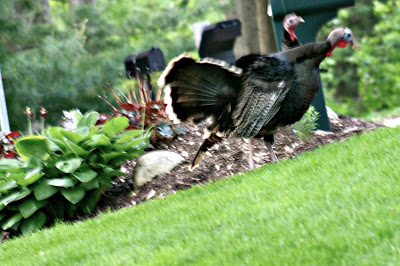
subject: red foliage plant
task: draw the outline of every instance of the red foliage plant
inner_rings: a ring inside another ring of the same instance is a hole
[[[116,116],[126,116],[130,122],[128,129],[139,129],[151,126],[155,128],[154,132],[150,140],[153,143],[169,143],[177,135],[184,133],[182,129],[172,126],[171,121],[169,120],[165,110],[166,106],[162,99],[162,93],[161,88],[155,95],[149,79],[141,79],[139,70],[136,79],[139,87],[138,91],[134,85],[130,87],[126,86],[126,94],[121,93],[121,96],[117,95],[116,90],[112,88],[108,83],[107,86],[112,94],[114,99],[118,106],[118,108],[113,105],[105,97],[99,96],[102,99],[112,108],[112,115],[101,114],[98,123],[104,123],[109,119]],[[133,79],[130,78],[130,83],[133,84]]]
[[[22,133],[18,131],[12,131],[12,132],[2,135],[0,139],[1,139],[0,144],[0,158],[9,158],[16,159],[17,154],[15,150],[14,151],[14,146],[15,144],[14,139],[20,135]]]

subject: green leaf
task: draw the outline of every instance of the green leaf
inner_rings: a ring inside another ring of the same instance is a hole
[[[17,181],[13,180],[5,182],[4,182],[0,184],[0,193],[5,193],[9,190],[14,188],[18,186],[18,185]]]
[[[60,133],[66,138],[72,142],[76,144],[77,144],[82,140],[82,136],[74,132],[66,130],[62,128],[60,128]]]
[[[134,139],[128,142],[120,143],[120,144],[115,146],[115,149],[119,151],[126,151],[130,149],[134,149],[141,150],[147,147],[149,142],[149,138],[147,137],[139,137],[141,138]]]
[[[101,157],[107,162],[111,161],[112,160],[122,161],[130,159],[130,155],[127,154],[122,152],[110,152],[108,153],[102,154]]]
[[[30,157],[27,163],[27,168],[33,168],[40,167],[42,164],[42,160],[36,157]]]
[[[0,205],[2,205],[6,206],[12,202],[16,201],[18,198],[21,192],[20,191],[16,191],[12,193],[11,193],[0,198]]]
[[[89,127],[79,127],[81,128],[77,128],[75,131],[75,133],[79,135],[83,138],[85,138],[89,135],[91,131]]]
[[[90,169],[87,169],[87,170],[80,172],[75,172],[73,175],[80,181],[86,183],[84,182],[88,182],[95,178],[97,175],[98,174],[94,171]]]
[[[76,188],[62,189],[61,190],[61,194],[69,201],[74,204],[78,203],[80,201],[84,198],[86,192],[85,191],[82,187],[74,187]]]
[[[118,140],[117,143],[121,143],[129,141],[138,136],[144,133],[142,130],[129,130],[120,135]]]
[[[101,184],[106,186],[107,187],[111,187],[112,185],[111,179],[108,176],[104,175],[99,175],[97,179],[98,179]]]
[[[25,200],[19,207],[19,211],[24,218],[28,218],[29,217],[39,209],[46,205],[47,203],[47,201],[38,201],[34,199],[27,199],[29,200]]]
[[[77,182],[78,181],[70,177],[65,177],[63,178],[59,178],[49,179],[47,180],[47,184],[52,185],[50,186],[62,187],[66,188],[74,186]]]
[[[57,193],[59,189],[58,188],[48,184],[48,180],[42,180],[34,187],[33,191],[35,198],[39,201],[46,199],[52,196],[56,193]]]
[[[96,179],[94,179],[86,183],[82,183],[81,186],[81,187],[87,191],[94,189],[99,188],[99,181]]]
[[[18,182],[23,179],[25,178],[26,172],[22,172],[16,173],[18,172],[14,172],[12,173],[8,173],[9,176],[5,177],[6,182],[7,181],[10,181],[14,180]],[[25,168],[24,170],[26,170]]]
[[[77,129],[86,127],[89,128],[93,127],[96,123],[99,117],[99,115],[97,112],[93,111],[92,112],[86,113],[82,118],[77,124]]]
[[[72,110],[70,111],[69,112],[71,117],[73,121],[74,126],[77,128],[77,126],[82,119],[83,119],[83,115],[77,110]]]
[[[98,134],[91,137],[91,141],[86,144],[91,147],[104,146],[110,146],[111,144],[111,143],[110,139],[106,136],[102,134]]]
[[[32,192],[29,188],[23,187],[22,187],[20,192],[14,200],[15,201],[17,201],[27,196]]]
[[[24,166],[24,163],[21,162],[17,160],[13,159],[3,159],[1,160],[0,161],[0,168],[1,170],[5,169],[9,170],[10,169],[18,169]]]
[[[19,213],[17,213],[15,214],[9,218],[3,223],[2,228],[4,230],[6,230],[12,227],[22,219],[24,217]]]
[[[105,167],[103,170],[103,171],[106,175],[106,176],[110,177],[119,176],[123,176],[127,174],[119,170],[111,168],[112,167]]]
[[[29,158],[29,157],[33,156],[38,158],[42,160],[46,160],[50,155],[51,150],[51,146],[49,140],[41,136],[30,136],[21,139],[16,142],[15,147],[19,155],[25,159],[27,162]]]
[[[38,212],[29,218],[25,220],[21,223],[20,229],[23,234],[26,234],[34,232],[38,230],[44,226],[47,220],[47,219],[46,215],[42,212]]]
[[[7,216],[7,213],[3,212],[4,213],[0,213],[0,221],[5,217]]]
[[[90,150],[86,150],[72,142],[67,139],[66,138],[65,142],[70,150],[77,156],[80,157],[87,157],[91,151]]]
[[[76,169],[80,167],[80,166],[83,161],[83,159],[79,158],[74,158],[67,160],[58,162],[56,163],[56,167],[61,171],[65,173],[73,173]]]
[[[88,214],[92,213],[95,209],[99,200],[100,200],[101,194],[100,190],[99,189],[95,189],[97,190],[90,191],[82,201],[80,204],[81,206],[82,211],[86,214]]]
[[[42,174],[42,167],[38,167],[28,171],[28,172],[25,176],[25,178],[18,181],[18,184],[22,186],[26,186],[30,185],[34,183],[41,178],[44,174],[43,172]]]
[[[10,194],[4,196],[0,198],[0,206],[2,205],[6,206],[12,202],[17,201],[27,196],[31,193],[31,190],[30,190],[26,188],[21,191],[16,191]]]
[[[63,141],[64,137],[61,133],[61,127],[49,127],[46,132],[49,137],[52,141],[58,140],[59,141]]]
[[[129,120],[127,117],[123,116],[120,117],[112,118],[103,125],[102,130],[106,133],[108,137],[112,137],[113,136],[117,133],[124,131],[129,125]]]

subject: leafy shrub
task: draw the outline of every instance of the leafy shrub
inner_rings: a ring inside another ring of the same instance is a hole
[[[363,38],[360,45],[361,49],[354,54],[355,60],[359,66],[358,71],[358,75],[360,79],[359,88],[359,92],[361,99],[359,106],[359,113],[363,114],[371,110],[376,110],[393,109],[399,106],[400,100],[400,76],[397,74],[400,67],[400,55],[399,51],[400,43],[400,5],[399,1],[390,0],[385,3],[374,1],[374,12],[381,19],[374,27],[370,35]]]
[[[131,78],[127,82],[131,84],[126,84],[126,94],[118,95],[116,90],[110,87],[109,88],[118,106],[118,108],[113,105],[106,98],[99,96],[111,106],[113,113],[111,116],[102,114],[101,122],[104,122],[113,117],[122,115],[127,117],[129,120],[129,125],[128,129],[137,129],[146,128],[150,126],[155,128],[154,133],[150,139],[153,144],[160,143],[169,143],[177,135],[186,133],[182,129],[173,125],[172,124],[167,115],[165,109],[166,105],[161,98],[162,94],[161,90],[155,93],[148,78],[140,78],[140,71],[138,68],[136,79],[139,88],[137,90],[134,85],[135,81]]]
[[[96,125],[99,115],[96,111],[83,115],[76,111],[72,111],[75,131],[69,131],[61,127],[49,127],[43,136],[30,136],[19,139],[15,144],[16,150],[23,160],[6,159],[0,160],[0,227],[4,230],[14,230],[25,234],[39,229],[47,223],[49,224],[56,219],[72,218],[79,213],[89,214],[93,211],[103,191],[110,187],[112,178],[116,176],[125,175],[120,169],[121,164],[142,154],[149,143],[150,131],[136,130],[124,131],[129,125],[129,119],[123,116],[112,118],[103,125]]]
[[[316,122],[319,116],[319,114],[312,105],[310,107],[301,119],[301,120],[297,122],[292,126],[293,130],[298,137],[302,140],[305,141],[309,140],[315,129],[318,124]]]

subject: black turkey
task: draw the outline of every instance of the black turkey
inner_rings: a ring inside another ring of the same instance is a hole
[[[274,162],[278,160],[273,150],[274,134],[278,128],[292,124],[299,120],[308,109],[319,87],[319,66],[326,56],[330,56],[335,47],[346,47],[348,43],[356,46],[350,29],[342,27],[336,29],[329,34],[327,41],[309,44],[278,53],[267,55],[251,54],[238,59],[235,66],[229,65],[223,61],[207,58],[197,62],[184,54],[171,61],[159,80],[159,87],[165,87],[165,99],[167,113],[174,122],[189,121],[196,123],[211,118],[205,134],[205,138],[194,159],[190,169],[198,165],[207,150],[225,137],[263,138]]]

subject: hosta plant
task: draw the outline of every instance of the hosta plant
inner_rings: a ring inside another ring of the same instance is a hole
[[[51,127],[46,130],[44,135],[29,136],[17,140],[15,144],[16,150],[22,160],[8,159],[0,160],[0,226],[2,230],[13,230],[17,232],[28,233],[39,229],[46,224],[50,224],[56,219],[71,218],[80,213],[88,214],[93,211],[103,191],[110,187],[113,178],[124,174],[120,169],[121,164],[140,155],[149,144],[150,130],[135,130],[125,131],[129,124],[129,119],[124,116],[116,117],[109,120],[103,125],[96,125],[99,115],[96,111],[83,115],[76,111],[72,111],[75,130],[69,131],[61,127]]]

